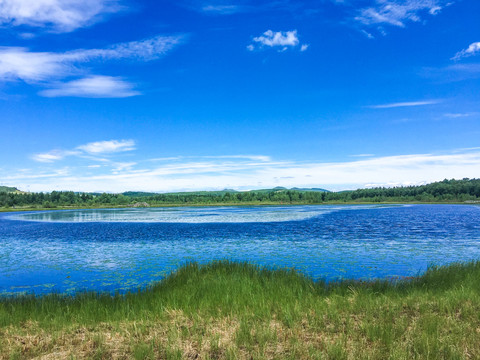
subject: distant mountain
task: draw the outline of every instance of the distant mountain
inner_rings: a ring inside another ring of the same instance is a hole
[[[271,189],[267,189],[251,190],[253,192],[267,193],[272,192],[278,192],[292,190],[292,191],[311,192],[330,192],[330,191],[325,189],[319,188],[300,188],[294,187],[290,189],[283,187],[279,186]]]
[[[159,195],[214,195],[218,195],[222,196],[227,193],[251,192],[260,193],[266,193],[287,191],[289,190],[305,192],[331,192],[325,189],[319,188],[299,188],[295,187],[290,189],[283,187],[274,187],[276,188],[264,189],[259,189],[247,191],[239,191],[232,189],[227,188],[222,190],[216,191],[203,191],[181,192],[160,193],[152,192],[130,191],[124,192],[120,194],[130,198],[136,198],[149,197]],[[15,188],[17,187],[0,186],[0,192],[17,193],[25,193]],[[88,194],[96,196],[102,195],[102,193],[88,193]],[[82,192],[75,192],[75,194],[82,194]]]
[[[0,192],[5,192],[9,193],[13,192],[15,193],[19,193],[22,192],[15,187],[1,186],[0,187]]]
[[[127,191],[120,194],[129,197],[146,197],[153,196],[157,195],[157,193],[149,192],[143,192]]]
[[[159,195],[222,195],[226,193],[234,193],[238,192],[238,191],[231,189],[223,189],[225,190],[217,191],[203,191],[181,192],[173,192],[165,193],[143,192],[132,192],[134,191],[123,192],[122,195],[129,197],[147,197]]]
[[[259,189],[247,191],[239,191],[232,189],[227,189],[216,191],[208,191],[174,192],[165,193],[143,192],[137,192],[133,191],[123,192],[122,195],[129,197],[148,197],[162,194],[165,195],[223,195],[226,193],[252,192],[259,193],[266,193],[283,191],[294,190],[292,191],[313,192],[331,192],[325,189],[319,188],[297,188],[295,187],[290,189],[283,187],[274,187],[276,188],[264,189]]]
[[[293,187],[295,188],[291,188],[291,190],[301,191],[305,191],[322,192],[331,192],[331,191],[321,188],[299,188]]]
[[[289,190],[287,188],[283,187],[274,187],[276,188],[262,189],[258,189],[247,191],[250,192],[261,193],[265,193],[276,192]]]
[[[183,192],[176,192],[166,193],[166,195],[223,195],[226,193],[237,193],[238,191],[231,189],[223,189],[225,190],[213,191],[203,191]]]

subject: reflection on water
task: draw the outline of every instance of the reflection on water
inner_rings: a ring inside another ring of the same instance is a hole
[[[72,292],[80,290],[123,291],[143,286],[157,280],[187,261],[207,262],[214,259],[228,259],[278,267],[294,267],[315,278],[337,279],[342,278],[365,278],[415,275],[425,270],[429,264],[443,264],[480,258],[480,208],[475,206],[433,205],[415,205],[411,206],[324,206],[179,208],[64,211],[55,211],[24,214],[4,214],[0,216],[0,293],[35,292]]]
[[[334,206],[300,206],[293,209],[289,207],[272,206],[268,207],[196,207],[119,209],[74,210],[68,211],[54,211],[23,214],[16,214],[10,217],[11,219],[38,221],[69,222],[128,222],[191,223],[238,223],[261,222],[279,222],[303,220],[324,214],[339,210],[367,208],[363,206],[352,206],[348,207]]]

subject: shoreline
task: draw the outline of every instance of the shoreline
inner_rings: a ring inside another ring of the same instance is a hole
[[[327,280],[321,276],[314,278],[293,267],[282,267],[262,265],[247,261],[239,261],[224,259],[212,260],[206,263],[199,263],[195,261],[186,262],[169,272],[162,278],[145,285],[134,287],[128,290],[121,291],[115,290],[110,291],[106,290],[79,290],[75,292],[55,292],[57,291],[43,293],[23,292],[0,293],[0,305],[13,301],[20,301],[23,299],[34,299],[39,301],[43,298],[54,297],[68,301],[72,301],[79,297],[103,297],[120,298],[147,293],[176,277],[178,273],[182,273],[192,267],[201,270],[218,267],[237,268],[249,268],[254,271],[260,273],[265,273],[270,275],[288,273],[310,283],[314,286],[320,286],[326,291],[330,289],[355,286],[366,287],[370,287],[380,284],[394,288],[403,286],[420,281],[427,276],[427,273],[438,270],[443,271],[451,267],[463,267],[476,266],[480,268],[480,259],[466,262],[454,262],[444,265],[429,265],[426,270],[417,275],[401,276],[400,275],[374,278],[338,278],[331,280]]]
[[[311,205],[315,206],[344,205],[348,206],[355,205],[473,205],[480,206],[478,203],[454,202],[423,202],[417,201],[419,202],[334,202],[312,203],[277,203],[273,202],[255,203],[224,203],[194,204],[157,204],[146,207],[137,207],[125,205],[93,206],[88,206],[84,207],[80,206],[63,206],[44,208],[45,207],[11,208],[0,208],[0,213],[9,212],[49,211],[62,210],[89,210],[112,209],[139,209],[177,207],[242,207],[285,206],[306,206]]]

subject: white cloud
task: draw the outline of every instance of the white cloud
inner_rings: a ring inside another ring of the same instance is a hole
[[[46,153],[33,154],[32,159],[39,162],[53,162],[64,159],[69,156],[78,156],[83,157],[86,155],[94,155],[96,156],[135,150],[135,140],[109,140],[107,141],[101,141],[89,143],[78,146],[72,150],[53,150]],[[108,159],[94,158],[98,161],[108,162]],[[95,167],[98,165],[93,165],[89,167]]]
[[[131,170],[133,166],[137,165],[137,163],[135,162],[123,162],[119,163],[115,163],[114,166],[113,171],[111,172],[115,173],[113,174],[121,172],[125,170]]]
[[[409,107],[420,106],[437,104],[441,102],[441,100],[431,100],[429,101],[424,101],[404,102],[392,103],[386,104],[367,106],[368,108],[377,109],[385,109],[403,107]]]
[[[459,60],[463,58],[473,56],[479,54],[480,54],[480,42],[477,42],[470,44],[468,48],[466,49],[464,49],[457,53],[452,59],[453,60]]]
[[[456,82],[466,80],[475,79],[480,77],[480,63],[456,63],[443,67],[426,67],[421,70],[419,74],[424,77],[433,79],[438,82],[443,83]]]
[[[100,154],[120,152],[129,151],[135,150],[135,140],[110,140],[108,141],[104,141],[94,142],[79,146],[76,148],[91,154]]]
[[[299,42],[297,35],[297,30],[291,31],[281,32],[283,31],[275,32],[271,31],[273,30],[267,30],[262,36],[256,37],[252,41],[257,42],[263,45],[272,47],[275,46],[298,46]]]
[[[224,155],[220,156],[204,156],[201,158],[208,159],[243,159],[257,161],[267,162],[271,161],[271,157],[263,155]]]
[[[373,6],[360,9],[359,14],[355,19],[365,25],[377,25],[386,24],[404,28],[407,21],[417,22],[421,20],[423,13],[427,13],[431,15],[437,15],[445,6],[449,6],[450,2],[446,0],[376,0],[375,5]]]
[[[201,11],[206,13],[217,14],[223,14],[221,15],[229,14],[233,14],[241,11],[242,9],[240,6],[231,4],[232,5],[205,5],[201,7]]]
[[[18,36],[23,39],[32,39],[36,37],[36,34],[28,32],[23,32],[25,33],[19,33]]]
[[[368,39],[374,39],[375,37],[370,33],[364,30],[361,30],[361,33],[365,35]]]
[[[240,13],[254,12],[284,9],[290,7],[290,0],[265,0],[261,1],[247,0],[177,0],[176,4],[201,13],[207,15],[230,15]]]
[[[178,161],[188,159],[203,159],[201,160],[208,159],[228,159],[233,160],[237,159],[264,162],[268,162],[272,161],[271,156],[259,155],[220,155],[216,156],[178,156],[172,157],[154,158],[147,161],[153,161],[157,162],[164,161]]]
[[[250,52],[258,48],[268,47],[272,48],[274,47],[279,48],[279,51],[284,51],[289,48],[295,48],[300,44],[299,39],[297,34],[297,30],[289,31],[281,31],[275,32],[271,30],[267,30],[260,36],[253,38],[253,43],[248,45],[247,48]],[[300,46],[300,51],[306,51],[310,44],[304,44]]]
[[[459,118],[471,117],[472,116],[477,115],[477,113],[473,112],[471,113],[448,113],[444,114],[445,117],[454,119]]]
[[[372,157],[375,155],[373,154],[354,154],[356,155],[351,155],[349,156],[356,157]]]
[[[62,53],[42,52],[32,52],[25,48],[19,47],[0,47],[0,80],[7,81],[19,79],[28,82],[35,82],[44,81],[54,78],[61,78],[86,71],[79,68],[78,64],[84,63],[95,60],[101,60],[134,59],[146,61],[156,59],[170,50],[181,41],[181,36],[156,36],[156,37],[144,40],[118,44],[108,48],[102,49],[85,49],[71,51]]]
[[[67,152],[59,150],[54,150],[47,153],[37,154],[33,155],[33,157],[32,157],[35,161],[48,163],[46,162],[52,162],[60,160],[64,158],[69,155]]]
[[[30,187],[32,191],[65,189],[79,191],[103,191],[120,192],[128,190],[159,191],[195,190],[234,188],[239,190],[278,186],[293,187],[322,187],[335,190],[385,184],[398,185],[417,184],[442,180],[446,178],[476,177],[480,166],[480,151],[463,149],[441,154],[418,154],[362,158],[352,161],[329,163],[321,162],[277,161],[266,158],[262,161],[246,158],[223,157],[178,159],[166,160],[162,164],[152,163],[153,167],[140,169],[128,163],[120,170],[118,166],[106,173],[105,167],[90,170],[96,172],[86,177],[81,169],[75,174],[74,169],[70,169],[68,175],[55,177],[54,183],[46,175],[44,179],[12,174],[20,188]],[[14,178],[5,178],[8,182]]]
[[[155,36],[155,37],[142,40],[117,44],[105,49],[98,49],[78,50],[67,52],[63,54],[63,60],[74,62],[81,61],[87,61],[95,59],[107,60],[114,59],[125,59],[127,58],[148,61],[157,59],[163,55],[181,42],[183,37],[181,36]]]
[[[306,6],[305,1],[281,0],[264,0],[260,1],[256,0],[177,0],[175,3],[206,15],[229,15],[241,13],[245,13],[276,12],[283,11],[291,13]],[[311,9],[306,9],[311,12],[316,11]]]
[[[7,25],[25,25],[37,27],[51,27],[55,30],[61,32],[67,32],[72,31],[78,28],[90,25],[100,19],[102,14],[118,12],[121,8],[116,0],[0,0],[0,24]]]
[[[7,82],[20,80],[32,84],[38,84],[52,88],[40,92],[40,95],[52,97],[61,96],[97,97],[127,97],[141,94],[137,91],[133,90],[133,86],[119,77],[113,77],[88,74],[89,70],[84,65],[93,61],[101,61],[127,59],[146,61],[154,60],[160,57],[182,41],[182,36],[158,36],[148,39],[118,44],[104,49],[83,49],[60,53],[46,52],[34,52],[22,47],[0,47],[0,81]],[[83,77],[60,84],[59,81],[72,76]]]
[[[8,180],[12,181],[23,180],[32,180],[36,182],[41,179],[57,177],[64,177],[69,175],[69,168],[61,168],[63,169],[58,169],[51,171],[44,171],[36,172],[30,169],[22,169],[19,174],[12,175],[8,176]],[[27,184],[24,188],[23,186],[22,189],[30,187]]]
[[[122,98],[140,95],[140,92],[133,90],[133,86],[129,83],[124,81],[120,78],[116,77],[102,76],[92,76],[72,81],[64,83],[60,83],[56,88],[41,91],[39,94],[46,97],[67,97],[71,96],[76,97],[103,98]]]
[[[28,82],[33,82],[44,81],[52,77],[63,76],[70,74],[74,71],[74,67],[70,64],[65,63],[62,58],[62,55],[44,52],[29,52],[28,49],[19,47],[0,47],[0,80],[5,81],[10,81],[19,79]]]

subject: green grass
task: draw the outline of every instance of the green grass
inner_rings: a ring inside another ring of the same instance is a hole
[[[292,270],[270,270],[249,264],[222,261],[204,265],[188,264],[150,288],[134,293],[112,296],[106,294],[84,293],[73,296],[49,295],[41,297],[27,296],[0,299],[0,359],[27,359],[47,355],[51,358],[75,358],[177,359],[190,358],[217,359],[471,359],[480,358],[480,261],[437,268],[433,266],[421,277],[395,282],[380,281],[364,282],[351,281],[332,283],[316,282]]]

